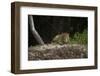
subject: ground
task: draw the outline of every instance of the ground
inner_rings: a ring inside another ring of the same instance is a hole
[[[31,60],[46,60],[61,59],[70,59],[83,58],[87,58],[87,47],[85,45],[77,44],[62,44],[64,45],[56,44],[44,44],[46,45],[41,45],[33,46],[29,47],[28,52],[28,59]]]

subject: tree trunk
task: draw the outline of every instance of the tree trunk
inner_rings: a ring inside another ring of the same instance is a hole
[[[29,18],[29,22],[31,27],[32,33],[35,38],[39,44],[44,45],[44,42],[37,31],[36,30],[34,24],[33,18],[30,14]]]

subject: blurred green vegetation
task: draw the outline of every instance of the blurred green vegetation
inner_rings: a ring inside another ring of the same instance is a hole
[[[84,31],[82,33],[76,32],[73,37],[70,37],[69,42],[69,43],[74,44],[85,44],[86,45],[88,41],[88,34],[87,36],[88,32],[87,34],[87,29],[84,29]]]

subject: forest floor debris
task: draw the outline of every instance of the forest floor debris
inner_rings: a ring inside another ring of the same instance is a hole
[[[28,49],[28,59],[31,60],[46,60],[61,59],[67,59],[82,58],[87,58],[87,47],[85,45],[77,44],[62,44],[64,45],[56,44],[44,44],[46,45],[42,45],[30,46]]]

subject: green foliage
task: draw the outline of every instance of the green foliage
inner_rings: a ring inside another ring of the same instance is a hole
[[[87,30],[85,29],[82,33],[76,32],[72,38],[71,37],[69,43],[75,44],[73,43],[82,44],[87,44],[88,35],[87,34]]]

